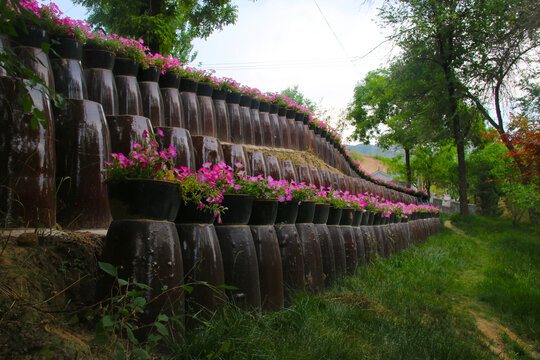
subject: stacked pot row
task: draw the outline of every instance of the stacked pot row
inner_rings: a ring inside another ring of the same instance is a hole
[[[212,216],[184,204],[177,186],[172,183],[142,180],[128,180],[108,183],[108,191],[113,219],[106,237],[102,260],[120,268],[119,277],[151,286],[144,296],[152,306],[147,308],[141,321],[147,324],[153,323],[159,313],[187,313],[206,318],[219,309],[222,303],[229,301],[241,307],[276,311],[282,309],[297,291],[317,293],[331,285],[338,277],[354,273],[358,266],[403,250],[413,242],[421,242],[441,229],[439,219],[434,217],[402,222],[396,218],[383,219],[372,213],[333,208],[326,204],[286,202],[282,203],[271,200],[256,200],[246,195],[225,195],[224,204],[230,209],[223,216],[221,224],[215,224]],[[110,291],[111,281],[104,281],[101,286],[103,293]],[[190,291],[184,293],[184,285],[189,284]]]
[[[105,228],[111,221],[104,182],[104,162],[109,160],[111,152],[128,153],[133,142],[143,142],[142,133],[157,127],[165,132],[164,145],[173,144],[177,151],[177,166],[185,166],[195,170],[203,163],[223,159],[230,165],[241,161],[254,175],[263,174],[276,178],[292,179],[344,189],[354,192],[370,192],[394,201],[417,202],[415,197],[377,185],[366,180],[311,168],[294,167],[291,162],[265,156],[259,151],[247,152],[237,143],[289,147],[295,149],[309,148],[331,164],[348,173],[347,166],[337,164],[345,159],[316,129],[309,129],[302,114],[268,105],[238,94],[216,92],[207,84],[201,84],[169,74],[162,75],[154,69],[140,70],[138,64],[129,59],[116,58],[111,52],[93,49],[83,49],[81,43],[67,38],[55,44],[52,59],[37,45],[47,41],[46,32],[33,29],[31,36],[17,42],[0,39],[1,47],[10,46],[21,57],[21,62],[36,73],[48,87],[67,98],[64,109],[52,107],[44,87],[27,85],[35,106],[44,116],[44,126],[33,128],[30,124],[30,115],[16,102],[20,84],[6,76],[0,77],[2,102],[0,122],[5,131],[0,134],[2,182],[0,210],[8,225],[42,226],[53,227],[56,223],[73,228]],[[270,126],[263,125],[258,132],[251,131],[266,121],[271,118]],[[233,142],[220,145],[220,139]]]

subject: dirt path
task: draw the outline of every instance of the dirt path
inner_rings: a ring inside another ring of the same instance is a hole
[[[514,357],[509,355],[509,351],[506,349],[507,345],[503,338],[506,336],[525,350],[529,355],[535,359],[540,359],[540,354],[536,351],[533,345],[523,340],[516,334],[506,327],[500,324],[498,320],[495,318],[488,319],[487,316],[471,309],[471,304],[464,304],[464,310],[469,312],[474,318],[478,329],[485,337],[485,343],[491,350],[491,351],[502,359],[513,359]],[[444,226],[460,235],[467,236],[463,231],[452,224],[450,220],[445,220]],[[469,299],[474,302],[475,307],[482,307],[482,305],[474,301],[474,299]]]
[[[506,327],[500,324],[496,319],[492,320],[489,320],[485,317],[474,311],[469,309],[468,311],[472,314],[475,319],[477,328],[481,331],[486,338],[486,343],[492,351],[502,359],[513,359],[508,354],[505,342],[503,339],[504,335],[508,336],[511,340],[515,342],[529,353],[533,358],[540,359],[540,354],[534,350],[534,346],[524,341],[516,334]]]
[[[457,228],[454,226],[453,225],[450,220],[446,220],[444,223],[444,226],[449,229],[453,230],[455,232],[460,235],[465,235],[465,234],[462,230]]]

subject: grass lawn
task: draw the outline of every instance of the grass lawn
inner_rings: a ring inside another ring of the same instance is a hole
[[[445,229],[422,244],[370,266],[360,267],[355,276],[341,279],[330,289],[319,295],[298,294],[292,306],[280,312],[267,314],[249,313],[230,307],[180,342],[173,343],[164,352],[177,359],[499,359],[538,359],[540,327],[540,233],[526,224],[514,229],[509,221],[470,216],[449,218],[457,230]]]

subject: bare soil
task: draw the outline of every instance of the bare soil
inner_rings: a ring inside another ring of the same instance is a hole
[[[108,358],[92,344],[95,310],[95,287],[97,275],[97,258],[101,253],[102,237],[87,233],[65,233],[51,236],[38,235],[38,244],[33,246],[20,246],[15,236],[0,236],[0,359],[93,359]]]
[[[370,156],[361,154],[358,154],[361,159],[360,162],[363,169],[370,173],[373,173],[379,170],[386,172],[388,172],[388,166],[384,165],[381,160],[379,160]]]

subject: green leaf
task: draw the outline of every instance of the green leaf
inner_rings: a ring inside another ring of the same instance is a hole
[[[99,267],[105,272],[110,275],[115,277],[117,276],[117,272],[115,267],[111,264],[110,263],[98,262]]]
[[[126,331],[128,335],[128,339],[134,344],[137,345],[139,344],[139,342],[134,335],[132,330],[129,328],[127,328]]]
[[[150,356],[147,351],[141,348],[136,348],[132,350],[132,354],[138,359],[150,359]]]
[[[227,290],[237,290],[238,288],[234,286],[228,285],[226,285],[224,284],[217,287]]]
[[[42,42],[41,44],[41,48],[45,53],[49,53],[50,48],[50,44],[45,42]]]
[[[23,111],[26,112],[30,112],[34,104],[33,101],[32,97],[29,95],[26,96],[28,97],[25,97],[22,104],[23,106]]]
[[[168,330],[163,324],[159,322],[155,322],[154,325],[159,333],[164,336],[168,336]]]
[[[146,299],[142,297],[136,297],[133,302],[134,305],[136,306],[143,307],[146,303]]]
[[[33,130],[37,129],[39,123],[37,118],[33,116],[32,117],[30,121],[30,125]]]
[[[124,286],[129,284],[129,282],[123,279],[118,279],[118,283],[120,286]]]
[[[102,323],[104,327],[110,327],[114,325],[114,322],[110,315],[105,315],[102,319]]]
[[[154,334],[151,334],[148,336],[147,343],[156,343],[163,338],[162,336]]]
[[[45,119],[45,116],[42,111],[37,108],[33,108],[32,111],[34,116],[35,116],[40,119]]]
[[[167,322],[169,318],[168,317],[167,315],[163,314],[159,314],[158,317],[158,321],[162,321]]]
[[[183,288],[187,293],[192,293],[194,289],[193,287],[188,285],[184,285]]]
[[[138,291],[132,290],[134,291],[129,291],[126,295],[129,297],[137,297],[145,294],[145,292],[143,291]]]
[[[92,341],[92,343],[99,345],[103,345],[107,344],[108,340],[108,335],[105,333],[99,333],[98,335],[97,333]]]
[[[4,28],[7,34],[7,35],[15,37],[18,35],[16,30],[14,26],[9,22],[6,22],[6,27]]]
[[[147,290],[152,290],[152,287],[149,286],[145,284],[139,283],[135,283],[136,286],[142,289]]]

